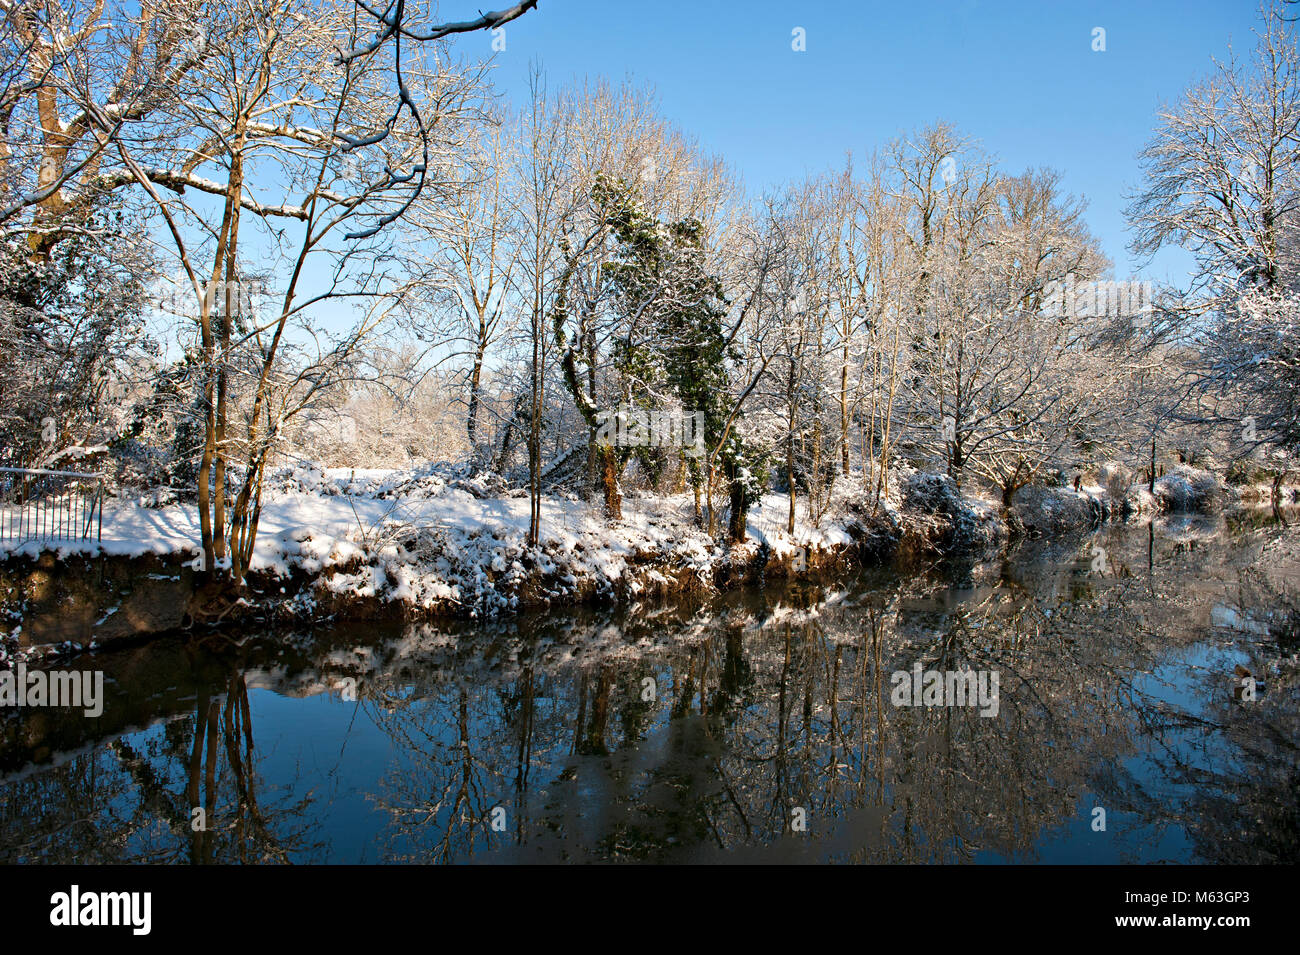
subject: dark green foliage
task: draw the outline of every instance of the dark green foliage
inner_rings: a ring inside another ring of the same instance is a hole
[[[677,398],[685,412],[702,414],[705,446],[711,451],[721,438],[730,403],[727,361],[731,356],[723,325],[727,306],[720,280],[708,271],[702,224],[692,219],[662,224],[640,209],[633,192],[621,180],[613,184],[602,177],[593,189],[593,197],[606,211],[607,221],[618,243],[615,256],[602,265],[602,276],[609,283],[616,309],[625,322],[626,333],[615,342],[613,359],[620,376],[637,385],[630,398],[650,409],[656,405],[650,394],[667,391]]]

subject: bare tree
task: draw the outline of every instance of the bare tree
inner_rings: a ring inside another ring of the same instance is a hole
[[[156,113],[174,102],[180,83],[211,54],[206,26],[224,31],[231,25],[219,6],[200,0],[144,0],[140,4],[97,0],[85,6],[59,0],[5,0],[0,5],[0,57],[6,64],[0,83],[0,223],[6,231],[23,233],[33,254],[44,257],[62,236],[86,228],[86,219],[105,190],[128,183],[117,160],[115,144],[128,137],[139,153],[154,140]]]
[[[408,167],[384,167],[383,187],[411,185],[405,201],[357,231],[349,234],[348,238],[369,238],[399,219],[421,195],[431,170],[430,138],[436,125],[436,114],[427,115],[407,80],[408,63],[403,54],[403,40],[408,41],[408,52],[412,44],[433,43],[454,35],[489,30],[498,30],[537,6],[539,0],[526,0],[500,11],[484,13],[472,20],[433,23],[423,22],[425,15],[421,6],[408,0],[389,0],[382,6],[361,0],[351,0],[364,19],[372,18],[377,27],[371,37],[360,39],[367,32],[354,21],[353,41],[345,48],[341,45],[337,48],[336,63],[346,66],[375,60],[392,46],[392,75],[397,101],[384,122],[375,128],[345,135],[345,149],[354,150],[376,145],[401,127],[413,128],[422,148],[419,160],[411,162]]]
[[[504,191],[511,183],[502,129],[489,127],[466,162],[473,166],[473,179],[462,189],[432,203],[418,202],[408,215],[416,239],[412,255],[421,273],[419,281],[427,293],[435,326],[422,329],[422,335],[431,334],[444,352],[439,361],[466,359],[469,366],[461,371],[466,393],[465,429],[475,465],[486,463],[478,450],[483,379],[490,350],[507,331],[514,314],[513,287],[521,244],[516,240],[516,213]],[[436,320],[445,313],[446,324]]]
[[[1300,66],[1293,33],[1276,4],[1268,7],[1251,63],[1241,63],[1233,53],[1224,64],[1216,62],[1213,77],[1188,89],[1177,105],[1161,108],[1156,133],[1140,155],[1146,179],[1127,210],[1136,233],[1133,249],[1147,256],[1172,243],[1194,252],[1197,263],[1190,306],[1197,311],[1229,303],[1240,292],[1257,289],[1271,294],[1280,288],[1284,268],[1292,268],[1283,234],[1300,210]]]
[[[1239,456],[1271,444],[1284,455],[1300,446],[1294,394],[1297,374],[1294,294],[1297,271],[1297,227],[1300,214],[1300,62],[1293,25],[1282,4],[1272,3],[1263,8],[1264,23],[1248,63],[1233,55],[1216,66],[1211,78],[1188,89],[1177,106],[1162,108],[1157,132],[1142,154],[1146,177],[1128,211],[1136,232],[1134,250],[1149,255],[1172,243],[1187,247],[1196,257],[1196,271],[1190,288],[1168,298],[1163,310],[1171,333],[1200,354],[1179,378],[1181,394],[1171,416],[1193,425],[1227,430]]]
[[[563,97],[548,95],[541,72],[535,70],[530,79],[531,101],[516,125],[514,148],[514,200],[521,241],[518,265],[522,306],[527,322],[528,372],[527,403],[530,518],[527,543],[535,547],[540,538],[542,479],[542,436],[550,337],[550,317],[557,289],[557,279],[563,260],[561,241],[570,211],[571,195],[568,184],[569,105]]]
[[[213,579],[218,588],[241,583],[251,560],[260,508],[261,477],[283,422],[306,406],[348,362],[366,333],[401,300],[395,271],[380,239],[358,241],[355,235],[407,205],[400,185],[387,174],[365,175],[376,169],[390,170],[430,152],[430,143],[409,129],[384,137],[355,163],[344,157],[355,130],[369,128],[384,99],[382,79],[369,66],[332,65],[328,52],[353,30],[347,8],[328,11],[287,0],[266,0],[248,26],[216,39],[221,51],[190,76],[195,90],[178,98],[176,124],[189,132],[171,139],[169,166],[144,166],[122,142],[116,146],[123,165],[154,203],[183,274],[182,297],[189,290],[199,340],[200,400],[204,421],[204,444],[197,481],[204,564],[211,572],[228,564],[229,572]],[[441,115],[439,146],[452,156],[461,148],[460,125],[476,121],[477,72],[448,69],[418,72],[420,88]],[[286,283],[266,317],[251,313],[253,279],[245,268],[241,242],[283,265]],[[321,301],[344,298],[359,304],[356,327],[328,343],[304,321]],[[227,469],[236,450],[231,394],[247,384],[239,485],[227,516]],[[305,265],[312,256],[330,260],[329,278],[320,286],[311,285]],[[290,364],[290,376],[282,377],[284,353],[304,344],[315,353]],[[295,248],[281,223],[296,223],[300,231]],[[245,223],[255,227],[253,237],[240,232]]]

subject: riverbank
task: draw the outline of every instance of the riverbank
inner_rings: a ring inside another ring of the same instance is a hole
[[[801,497],[791,533],[788,496],[769,493],[751,510],[744,544],[719,543],[696,524],[691,495],[625,498],[623,520],[606,522],[598,507],[570,496],[544,499],[539,545],[526,545],[529,498],[433,471],[329,471],[301,468],[276,473],[267,494],[245,599],[227,609],[223,621],[295,624],[323,620],[414,620],[450,616],[478,618],[584,603],[627,603],[674,594],[718,591],[775,577],[826,576],[850,566],[894,562],[902,564],[995,553],[1017,537],[1054,537],[1112,520],[1177,511],[1208,511],[1249,500],[1268,489],[1230,489],[1208,472],[1182,468],[1159,478],[1153,491],[1105,469],[1077,487],[1024,488],[1009,507],[960,491],[947,476],[905,471],[891,476],[891,491],[873,506],[859,479],[842,480],[815,523]],[[111,500],[105,508],[103,541],[13,546],[0,558],[0,611],[6,615],[4,653],[82,648],[190,626],[197,559],[197,509],[156,492],[145,498]]]

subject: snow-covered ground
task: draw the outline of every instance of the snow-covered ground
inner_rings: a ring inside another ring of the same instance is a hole
[[[252,570],[286,571],[286,556],[302,553],[299,543],[309,537],[319,543],[329,539],[346,550],[346,544],[364,545],[382,541],[401,528],[422,529],[471,537],[486,534],[500,539],[523,538],[530,522],[528,497],[479,498],[463,490],[448,488],[432,496],[381,498],[343,494],[327,496],[298,490],[275,494],[263,505]],[[50,541],[0,542],[0,548],[14,554],[35,556],[45,549],[62,555],[77,554],[129,556],[197,551],[200,537],[197,506],[184,504],[146,506],[137,499],[110,499],[105,503],[101,541]],[[672,540],[691,519],[692,506],[690,494],[665,497],[624,498],[622,519],[609,526],[597,505],[581,500],[543,498],[541,540],[571,549],[587,536],[605,537],[612,546],[629,543],[639,534],[657,542]],[[789,504],[785,495],[769,494],[750,510],[749,537],[784,554],[803,546],[826,546],[850,540],[841,527],[809,527],[806,503],[801,500],[796,510],[796,531],[793,538],[785,530]],[[354,473],[341,469],[340,478]]]
[[[447,480],[430,471],[326,470],[300,468],[278,473],[269,479],[250,571],[282,577],[299,572],[318,579],[318,586],[337,595],[394,600],[427,610],[449,602],[473,613],[514,609],[525,586],[532,602],[563,598],[584,589],[600,592],[622,588],[632,593],[670,582],[663,572],[687,572],[706,586],[726,552],[694,524],[691,495],[624,498],[622,520],[607,523],[599,505],[565,496],[543,499],[539,547],[525,547],[530,504],[526,495],[480,496],[482,489]],[[106,501],[101,541],[11,542],[0,546],[11,553],[36,557],[42,550],[89,555],[199,554],[199,519],[196,505],[167,503],[155,493],[143,498]],[[817,527],[810,526],[806,501],[799,500],[795,534],[785,533],[789,499],[773,493],[750,511],[750,548],[766,544],[775,557],[851,544],[852,535],[833,509]]]

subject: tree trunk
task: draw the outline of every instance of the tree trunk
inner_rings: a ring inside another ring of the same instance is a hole
[[[746,538],[747,517],[749,504],[747,491],[743,482],[733,477],[730,482],[730,511],[728,531],[728,538],[734,543],[743,543]]]
[[[848,378],[848,348],[847,343],[844,348],[844,354],[841,372],[840,407],[841,425],[841,463],[842,475],[847,478],[850,472],[849,431],[849,417],[847,396]]]
[[[230,352],[232,343],[233,313],[242,299],[240,289],[237,256],[243,169],[242,144],[232,157],[229,191],[232,213],[229,237],[226,249],[225,282],[221,290],[221,305],[219,317],[220,339],[217,372],[217,400],[215,418],[215,439],[216,455],[214,471],[213,531],[215,557],[219,560],[226,556],[226,534],[225,493],[226,477]]]
[[[604,500],[605,517],[610,520],[622,519],[621,508],[621,491],[619,487],[619,474],[621,470],[617,449],[609,445],[598,445],[598,455],[601,463],[602,485]]]
[[[1156,478],[1156,437],[1153,435],[1151,443],[1150,465],[1149,474],[1149,493],[1154,494],[1154,486]]]
[[[470,391],[466,427],[471,456],[475,455],[477,432],[477,417],[480,400],[481,376],[486,343],[481,337],[476,348],[470,379]]]
[[[195,290],[199,307],[203,373],[202,394],[204,413],[204,442],[199,468],[197,494],[200,517],[201,545],[204,559],[202,572],[209,575],[214,571],[216,559],[224,553],[224,526],[214,523],[213,494],[214,463],[221,453],[218,440],[218,389],[217,385],[219,357],[216,338],[213,333],[213,310],[216,288],[221,279],[228,255],[234,220],[238,215],[238,196],[228,190],[208,288]]]
[[[795,474],[795,437],[796,415],[795,366],[792,360],[787,383],[788,420],[787,451],[786,459],[789,501],[789,509],[787,521],[787,533],[793,535],[795,528],[797,493]]]

